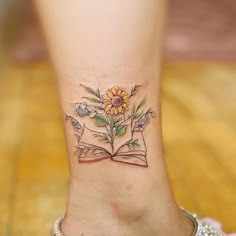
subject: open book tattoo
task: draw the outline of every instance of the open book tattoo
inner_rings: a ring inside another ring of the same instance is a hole
[[[116,85],[110,88],[104,93],[100,93],[100,89],[96,89],[80,84],[84,88],[88,95],[83,97],[83,101],[74,104],[74,116],[66,115],[66,119],[73,127],[78,144],[74,153],[78,158],[79,162],[94,162],[109,158],[114,161],[141,166],[148,167],[147,158],[146,159],[147,153],[144,136],[143,134],[146,126],[150,123],[150,119],[155,116],[155,112],[150,109],[144,109],[145,97],[141,99],[138,103],[133,102],[133,97],[138,96],[136,93],[141,87],[141,85],[136,84],[128,91],[123,87]],[[89,119],[93,122],[85,122]]]

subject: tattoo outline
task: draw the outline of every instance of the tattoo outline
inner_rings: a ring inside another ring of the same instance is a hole
[[[78,162],[94,162],[109,158],[114,161],[129,164],[146,167],[148,167],[147,157],[147,151],[143,133],[146,127],[150,122],[151,118],[155,117],[155,112],[150,108],[145,111],[143,107],[144,107],[146,100],[145,95],[137,104],[132,101],[141,86],[140,84],[135,84],[128,92],[124,87],[116,85],[107,89],[104,94],[101,94],[99,89],[95,89],[86,85],[82,84],[81,85],[89,95],[82,97],[83,101],[74,104],[74,112],[76,116],[82,119],[91,119],[96,128],[95,130],[88,127],[84,123],[82,126],[77,119],[70,115],[66,115],[66,120],[69,121],[74,129],[75,134],[78,144],[74,153],[78,158]]]

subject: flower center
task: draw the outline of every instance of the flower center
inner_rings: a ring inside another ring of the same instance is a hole
[[[114,96],[112,99],[112,105],[115,107],[120,107],[118,106],[122,105],[123,100],[122,99],[120,96]]]

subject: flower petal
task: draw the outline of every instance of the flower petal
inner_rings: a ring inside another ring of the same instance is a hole
[[[109,105],[111,105],[111,102],[104,102],[102,105],[103,108]]]
[[[125,103],[123,103],[122,106],[124,108],[128,108],[127,104]]]
[[[111,89],[111,90],[114,96],[115,95],[116,95],[118,91],[118,90],[117,86],[113,86]]]
[[[115,107],[112,107],[111,110],[111,114],[114,114]]]
[[[111,90],[107,90],[107,93],[108,97],[113,98],[114,96]]]
[[[118,90],[117,95],[120,95],[121,96],[122,91],[120,90]]]
[[[111,100],[111,98],[106,94],[105,94],[102,96],[104,100]]]
[[[123,109],[122,105],[118,107],[118,110],[120,114],[123,110]]]
[[[111,104],[107,105],[105,108],[105,112],[107,112],[111,110],[112,106]]]
[[[123,95],[124,96],[121,95],[124,100],[127,100],[129,97],[129,95],[127,94]]]
[[[118,113],[118,108],[115,108],[114,110],[114,114],[117,115]]]
[[[124,96],[129,94],[124,90],[121,90],[122,94],[121,92],[121,96]]]

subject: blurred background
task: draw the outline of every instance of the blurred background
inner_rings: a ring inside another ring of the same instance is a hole
[[[236,231],[236,85],[236,0],[170,0],[167,30],[165,41],[165,49],[162,91],[163,128],[166,157],[173,190],[179,204],[194,212],[198,212],[200,217],[210,216],[222,222],[225,230],[229,232]],[[48,61],[48,55],[36,16],[30,0],[0,0],[0,162],[0,170],[2,174],[0,181],[0,236],[29,235],[33,234],[37,236],[47,235],[51,223],[57,217],[63,214],[66,203],[68,172],[65,143],[59,106],[51,65]]]

